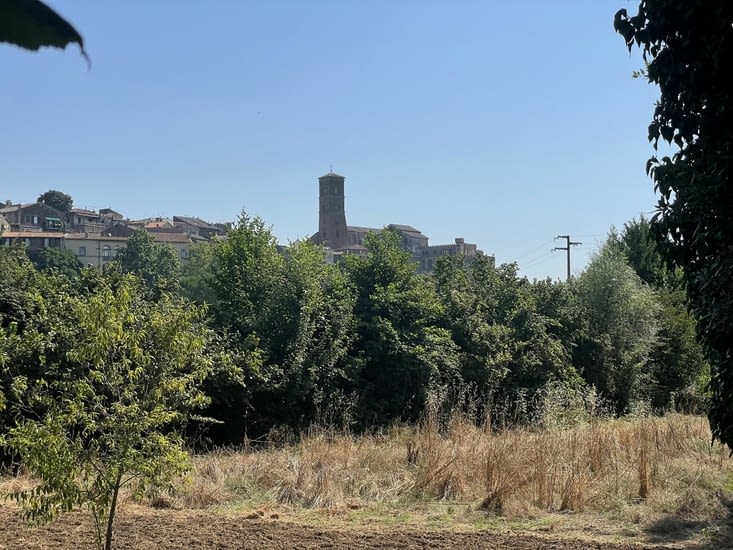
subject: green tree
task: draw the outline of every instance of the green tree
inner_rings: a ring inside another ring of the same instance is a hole
[[[696,322],[688,310],[683,281],[684,271],[679,267],[672,271],[666,265],[654,236],[652,223],[644,216],[626,223],[619,235],[613,229],[606,244],[621,251],[640,278],[654,289],[656,301],[659,305],[657,322],[659,329],[657,342],[650,357],[652,367],[651,394],[652,405],[659,410],[677,402],[680,406],[700,410],[707,397],[702,389],[706,385],[703,381],[709,379],[709,366],[705,360],[702,347],[695,336]]]
[[[195,302],[201,304],[214,304],[216,300],[216,294],[213,289],[211,280],[214,258],[214,254],[216,243],[211,241],[199,241],[193,243],[189,249],[188,260],[181,267],[181,284],[184,295]]]
[[[495,393],[508,374],[511,355],[509,349],[511,344],[510,329],[497,321],[498,298],[497,290],[500,283],[497,272],[487,259],[479,258],[468,268],[464,267],[462,258],[458,256],[443,256],[437,260],[434,277],[438,299],[442,302],[444,310],[443,325],[451,332],[452,338],[460,351],[461,374],[464,381],[477,387],[483,392],[488,394]]]
[[[212,389],[211,415],[225,420],[224,424],[210,428],[213,438],[230,442],[240,440],[246,430],[250,435],[264,433],[276,425],[286,425],[295,429],[303,427],[336,402],[342,401],[346,375],[344,369],[353,326],[354,293],[343,273],[334,266],[323,263],[323,251],[307,242],[296,242],[284,254],[278,250],[274,236],[261,219],[242,214],[235,227],[230,230],[226,239],[201,250],[193,259],[193,266],[184,267],[184,288],[209,302],[212,324],[233,350],[242,378],[236,383],[227,383],[225,374]]]
[[[606,397],[614,403],[617,413],[625,413],[634,402],[649,398],[647,389],[650,381],[650,356],[657,342],[658,305],[653,291],[644,284],[627,262],[625,257],[613,246],[605,245],[595,254],[587,268],[577,280],[576,289],[584,325],[574,352],[574,362],[582,371],[582,375],[588,383],[593,385]]]
[[[22,246],[4,247],[0,248],[0,434],[7,426],[8,422],[13,416],[6,411],[7,401],[11,395],[21,392],[24,384],[22,365],[36,363],[35,350],[40,348],[39,343],[41,335],[33,333],[35,307],[33,296],[34,289],[39,287],[41,278],[26,255]]]
[[[617,247],[627,259],[629,264],[644,282],[655,288],[676,288],[681,286],[681,270],[671,271],[666,264],[660,252],[658,243],[654,234],[651,221],[642,214],[638,219],[633,219],[625,223],[620,235],[613,227],[608,238],[608,245]]]
[[[55,209],[66,214],[73,208],[73,200],[71,196],[60,191],[54,190],[49,190],[39,196],[36,202],[42,202]]]
[[[551,380],[565,379],[574,375],[574,371],[570,366],[569,355],[560,338],[553,331],[556,321],[540,311],[536,294],[531,284],[524,278],[518,278],[516,264],[505,264],[496,268],[488,258],[480,258],[465,268],[461,258],[447,256],[439,259],[435,275],[438,297],[445,306],[445,323],[460,351],[461,372],[464,381],[477,387],[485,398],[500,401],[511,406],[518,405],[518,398],[535,393]]]
[[[28,404],[43,413],[37,417],[26,417],[0,437],[2,446],[19,456],[22,464],[40,480],[36,489],[20,489],[10,495],[20,503],[27,519],[36,522],[47,522],[58,514],[80,506],[88,507],[95,521],[98,546],[110,550],[112,543],[113,527],[120,489],[134,482],[142,489],[162,486],[186,466],[187,460],[178,431],[206,400],[199,387],[212,366],[206,351],[210,336],[202,323],[203,311],[166,294],[154,304],[146,300],[143,286],[135,276],[129,275],[118,281],[115,289],[103,284],[89,296],[69,296],[65,302],[72,316],[72,334],[66,336],[73,344],[62,361],[46,363],[46,376],[37,380],[27,395]]]
[[[659,289],[655,291],[656,300],[659,305],[657,342],[650,356],[652,383],[652,404],[659,409],[666,408],[671,405],[687,412],[703,412],[708,402],[708,393],[706,387],[709,381],[709,367],[696,334],[696,322],[688,310],[685,292],[681,287],[671,289]]]
[[[120,250],[112,265],[116,269],[123,273],[134,273],[143,280],[154,295],[166,291],[178,291],[180,283],[180,267],[175,248],[165,243],[157,243],[151,233],[143,229],[137,229],[129,238],[125,247]]]
[[[733,172],[733,111],[730,107],[733,92],[728,82],[728,69],[733,63],[733,4],[723,1],[693,0],[641,0],[636,16],[622,9],[616,15],[614,24],[630,51],[635,45],[640,48],[647,67],[645,73],[649,81],[659,86],[660,94],[649,129],[649,138],[656,150],[660,138],[675,149],[673,156],[652,157],[646,167],[659,194],[658,210],[653,222],[661,252],[671,266],[683,268],[687,291],[711,367],[712,400],[709,417],[714,437],[733,446],[733,400],[729,389],[733,386],[733,356],[730,352],[730,343],[733,339],[733,227],[730,212],[733,201],[733,186],[729,183]]]
[[[78,277],[83,266],[72,252],[68,250],[63,250],[56,248],[46,247],[27,252],[29,257],[37,269],[43,271],[54,271],[57,273],[73,279]]]
[[[251,218],[243,211],[224,241],[214,243],[210,272],[206,279],[214,297],[209,309],[211,323],[232,353],[235,370],[218,372],[207,382],[207,393],[213,398],[208,414],[224,422],[220,425],[210,427],[211,436],[219,442],[234,443],[240,442],[246,432],[260,434],[272,427],[262,407],[254,407],[251,397],[278,378],[288,348],[287,335],[292,329],[287,313],[285,293],[284,257],[278,251],[275,237],[261,218]],[[272,401],[264,406],[273,406]]]
[[[442,313],[442,307],[436,296],[432,281],[416,273],[416,265],[412,262],[409,252],[402,248],[400,235],[390,230],[384,230],[379,233],[368,235],[365,241],[368,256],[346,256],[342,265],[358,293],[354,311],[357,321],[350,374],[354,390],[359,396],[357,415],[362,426],[389,423],[398,420],[415,421],[423,411],[428,391],[434,384],[447,384],[460,379],[458,351],[448,331],[439,324]]]

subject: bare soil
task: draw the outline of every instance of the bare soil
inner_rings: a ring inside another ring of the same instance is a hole
[[[315,526],[290,520],[275,512],[217,512],[193,510],[155,510],[141,507],[123,510],[117,519],[113,546],[118,549],[217,549],[221,550],[238,549],[272,550],[277,549],[435,549],[600,550],[627,550],[649,548],[659,550],[728,547],[724,542],[694,546],[680,542],[656,544],[650,543],[598,541],[567,533],[543,533],[532,531],[497,532],[490,529],[476,530],[435,529],[418,526],[393,526],[360,524],[353,526],[338,523]],[[65,515],[50,524],[39,527],[29,527],[20,520],[12,507],[0,505],[0,549],[94,549],[93,527],[89,517],[80,511]]]

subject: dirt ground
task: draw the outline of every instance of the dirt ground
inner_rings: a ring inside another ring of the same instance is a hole
[[[374,525],[344,526],[311,526],[293,522],[274,513],[217,513],[213,512],[139,509],[123,511],[116,523],[114,546],[118,549],[219,549],[333,549],[469,549],[609,550],[703,548],[684,544],[641,544],[629,542],[601,542],[560,534],[547,534],[532,532],[457,531],[448,529],[426,529],[418,527]],[[45,526],[33,528],[24,525],[10,507],[0,505],[0,549],[93,549],[93,528],[89,517],[82,513],[68,514]],[[720,543],[705,548],[721,548]]]

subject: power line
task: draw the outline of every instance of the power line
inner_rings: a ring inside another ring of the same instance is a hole
[[[561,250],[566,251],[567,255],[567,280],[569,283],[571,276],[571,263],[570,254],[571,246],[577,246],[582,245],[582,242],[572,242],[569,235],[559,235],[555,239],[566,239],[566,247],[556,247],[552,250]]]

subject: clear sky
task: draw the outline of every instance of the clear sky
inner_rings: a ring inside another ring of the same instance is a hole
[[[80,30],[93,64],[90,70],[76,47],[28,52],[0,43],[0,200],[31,202],[49,188],[70,193],[78,207],[114,209],[131,218],[193,214],[213,222],[235,220],[242,209],[267,221],[281,242],[309,236],[318,229],[318,177],[332,169],[346,177],[346,207],[348,224],[379,227],[392,223],[412,225],[430,237],[430,244],[447,244],[460,236],[496,257],[497,263],[517,261],[527,277],[565,278],[565,252],[550,252],[557,234],[567,234],[584,245],[573,249],[573,272],[579,273],[613,224],[618,227],[639,213],[652,213],[656,200],[643,167],[652,150],[645,137],[658,90],[631,73],[642,65],[637,53],[630,56],[611,23],[619,7],[634,11],[637,3],[624,0],[441,0],[171,0],[108,2],[88,0],[49,0],[50,4]]]

